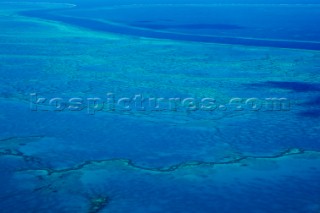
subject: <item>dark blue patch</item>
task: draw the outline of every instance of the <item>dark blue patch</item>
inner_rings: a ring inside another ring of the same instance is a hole
[[[319,118],[320,116],[320,109],[314,109],[316,110],[312,110],[304,111],[300,113],[298,113],[298,115],[311,118]]]
[[[308,109],[302,112],[298,113],[298,115],[310,118],[319,118],[320,116],[320,96],[313,99],[302,104],[302,106]]]
[[[314,106],[320,106],[320,96],[312,100],[305,103],[305,105]]]
[[[320,84],[309,83],[301,82],[291,82],[271,81],[267,81],[267,82],[255,84],[247,84],[248,86],[255,87],[276,88],[289,90],[296,92],[309,92],[320,91]]]

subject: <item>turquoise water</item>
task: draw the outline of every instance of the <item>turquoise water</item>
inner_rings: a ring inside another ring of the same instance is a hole
[[[67,4],[62,0],[54,3],[0,2],[0,109],[0,184],[0,212],[139,212],[253,213],[271,212],[302,213],[318,213],[320,209],[320,146],[319,142],[320,122],[320,82],[319,23],[320,7],[316,1],[196,1],[71,1]]]

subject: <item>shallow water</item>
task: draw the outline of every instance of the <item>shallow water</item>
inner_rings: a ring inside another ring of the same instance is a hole
[[[0,199],[1,212],[236,212],[255,213],[259,212],[318,213],[320,209],[320,168],[319,121],[320,117],[319,32],[318,24],[320,9],[313,1],[281,5],[276,2],[258,2],[248,5],[246,0],[233,5],[230,1],[223,5],[206,1],[197,2],[187,1],[164,2],[126,1],[95,2],[70,1],[70,4],[34,3],[0,3],[0,82],[0,129]],[[169,98],[192,98],[203,104],[201,98],[215,98],[215,110],[193,110],[187,106],[176,105],[177,109],[169,108]],[[129,98],[133,100],[139,93],[145,98],[164,98],[159,110],[148,104],[145,109],[133,104],[129,111],[123,103],[112,107],[112,99]],[[270,105],[268,98],[285,98],[283,105]],[[80,97],[84,100],[83,109],[75,109]],[[88,98],[99,98],[106,102],[102,110],[99,99],[88,101]],[[43,104],[37,98],[46,98]]]

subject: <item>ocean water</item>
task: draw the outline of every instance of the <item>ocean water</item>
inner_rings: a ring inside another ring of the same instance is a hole
[[[320,213],[320,81],[320,3],[315,0],[274,0],[270,1],[228,0],[164,0],[113,0],[107,1],[61,0],[41,2],[29,1],[0,1],[0,130],[0,212],[56,212],[95,213],[106,212],[155,213],[159,212],[180,213]]]

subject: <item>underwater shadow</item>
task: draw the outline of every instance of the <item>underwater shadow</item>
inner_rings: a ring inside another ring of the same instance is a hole
[[[244,84],[247,86],[253,89],[260,88],[272,88],[288,90],[291,92],[295,92],[299,93],[306,92],[320,92],[320,84],[316,83],[294,82],[282,81],[267,81],[267,82],[252,84]],[[297,115],[310,118],[319,118],[320,116],[320,95],[316,97],[305,102],[300,105],[306,108],[306,109],[297,113]]]
[[[314,110],[308,110],[298,113],[299,117],[300,116],[311,118],[319,118],[320,116],[320,109],[316,109]]]
[[[319,91],[320,93],[320,84],[312,83],[298,82],[280,81],[268,81],[263,83],[249,84],[247,84],[245,85],[250,87],[257,88],[259,87],[264,88],[276,88],[281,89],[290,90],[293,92],[314,92]]]
[[[301,116],[313,118],[319,118],[320,116],[320,96],[319,96],[315,98],[302,104],[303,106],[308,107],[312,107],[312,109],[306,110],[302,112],[298,113]]]

